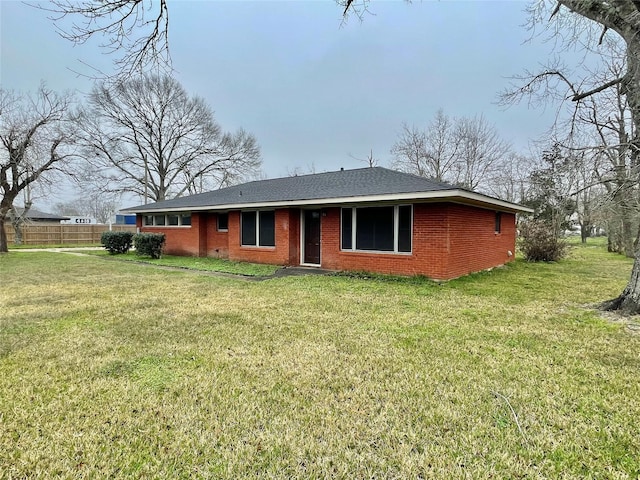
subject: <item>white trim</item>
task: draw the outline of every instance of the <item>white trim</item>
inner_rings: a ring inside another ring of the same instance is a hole
[[[301,209],[300,212],[301,217],[300,222],[301,227],[300,230],[300,253],[301,251],[300,264],[302,266],[317,267],[321,267],[322,257],[322,213],[321,209]],[[306,240],[305,217],[305,212],[309,211],[318,211],[320,215],[320,249],[319,254],[320,262],[316,264],[317,263],[309,263],[303,261],[306,255],[305,240]]]
[[[245,210],[240,212],[240,248],[268,248],[275,249],[276,238],[276,219],[275,210],[269,209],[264,209],[260,210]],[[261,212],[273,212],[274,216],[274,245],[264,245],[260,244],[260,217]],[[256,243],[255,245],[247,244],[242,244],[243,222],[242,214],[245,213],[252,212],[256,214],[255,216],[256,226],[255,224]]]
[[[157,212],[142,214],[143,217],[142,222],[143,223],[142,227],[145,228],[191,228],[191,222],[187,225],[182,225],[182,217],[187,216],[187,214],[180,214],[178,210],[174,213],[172,212],[162,211]],[[169,225],[168,220],[169,215],[178,216],[178,225]],[[165,219],[165,223],[162,225],[155,225],[155,217],[164,215]],[[149,216],[153,217],[153,224],[149,225],[145,224],[145,216]],[[190,210],[188,215],[191,219],[191,214]]]
[[[218,212],[216,216],[216,231],[219,232],[227,233],[229,231],[228,228],[228,212]],[[220,216],[222,214],[226,214],[227,216],[227,228],[225,229],[221,229],[219,226],[220,222],[219,224]]]
[[[244,203],[202,206],[198,207],[189,206],[172,208],[152,209],[143,206],[139,208],[123,209],[122,212],[146,213],[178,211],[204,211],[250,209],[266,208],[316,206],[342,204],[389,202],[396,202],[401,203],[407,201],[433,201],[444,200],[459,203],[475,205],[480,207],[494,210],[498,207],[508,212],[525,212],[532,213],[533,209],[484,195],[460,189],[444,190],[445,191],[399,193],[395,194],[369,195],[354,197],[341,197],[318,199]]]
[[[342,207],[340,210],[340,231],[339,248],[341,252],[354,253],[372,253],[398,255],[413,255],[414,240],[413,236],[414,204],[404,204],[393,205],[393,241],[394,245],[393,250],[373,250],[357,249],[356,241],[357,225],[357,209],[364,207],[352,206]],[[411,250],[408,252],[399,251],[399,207],[410,207],[411,214],[410,217],[410,230]],[[351,242],[352,248],[348,249],[344,249],[342,245],[342,212],[346,209],[351,209],[351,220],[352,226],[351,233],[352,237]],[[373,208],[377,208],[375,205]]]

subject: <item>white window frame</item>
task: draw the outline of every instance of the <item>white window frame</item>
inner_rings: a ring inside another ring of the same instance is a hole
[[[173,213],[174,212],[168,213],[161,212],[159,213],[152,213],[143,215],[143,227],[160,228],[191,228],[191,224],[187,225],[182,225],[182,217],[187,214],[183,212]],[[178,217],[178,225],[168,225],[168,219],[169,215]],[[156,216],[165,216],[165,225],[156,225]],[[146,224],[146,217],[151,216],[153,219],[153,225]],[[191,217],[191,213],[189,213],[190,219]]]
[[[276,234],[275,230],[276,224],[276,210],[272,209],[267,209],[265,210],[244,210],[240,212],[240,246],[244,248],[257,248],[276,249]],[[261,212],[268,212],[273,212],[274,216],[274,245],[260,245],[260,216]],[[256,226],[255,224],[256,240],[256,245],[246,244],[242,244],[243,230],[243,213],[247,213],[252,212],[256,213],[255,218]]]
[[[229,212],[217,212],[216,221],[216,231],[221,232],[227,232],[229,231],[228,226],[229,216]],[[222,214],[227,216],[227,228],[225,229],[221,229],[219,226],[219,221],[221,213]]]
[[[414,243],[413,238],[413,233],[414,211],[413,204],[393,205],[393,223],[394,247],[393,251],[389,250],[372,250],[356,249],[357,222],[357,209],[362,208],[379,207],[383,205],[367,205],[344,207],[340,208],[340,250],[344,252],[355,252],[366,253],[385,254],[408,255],[412,255]],[[411,234],[411,250],[407,252],[399,251],[399,208],[408,206],[411,210],[410,218],[411,222],[410,228]],[[342,215],[345,208],[351,208],[351,249],[344,249],[342,245],[343,231],[343,222]]]

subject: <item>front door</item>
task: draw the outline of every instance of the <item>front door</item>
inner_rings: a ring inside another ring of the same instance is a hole
[[[320,249],[321,227],[321,214],[320,210],[305,210],[304,213],[304,263],[318,265],[320,264]]]

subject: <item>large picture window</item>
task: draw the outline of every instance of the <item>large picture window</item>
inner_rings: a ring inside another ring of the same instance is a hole
[[[241,245],[246,246],[275,247],[275,211],[245,211],[241,213]]]
[[[341,233],[341,250],[355,250],[406,253],[411,253],[412,221],[412,208],[410,204],[400,206],[342,208]]]

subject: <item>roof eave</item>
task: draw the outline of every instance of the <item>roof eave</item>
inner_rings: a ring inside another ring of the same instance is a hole
[[[120,211],[142,214],[164,212],[205,211],[250,209],[259,208],[275,208],[313,206],[327,206],[341,204],[368,203],[396,201],[436,201],[441,200],[474,205],[481,207],[515,213],[533,213],[532,209],[521,205],[461,189],[452,189],[450,190],[441,190],[430,192],[413,192],[389,194],[311,199],[265,202],[241,202],[230,204],[196,206],[166,207],[161,206],[154,208],[150,206],[142,206],[123,209]]]

